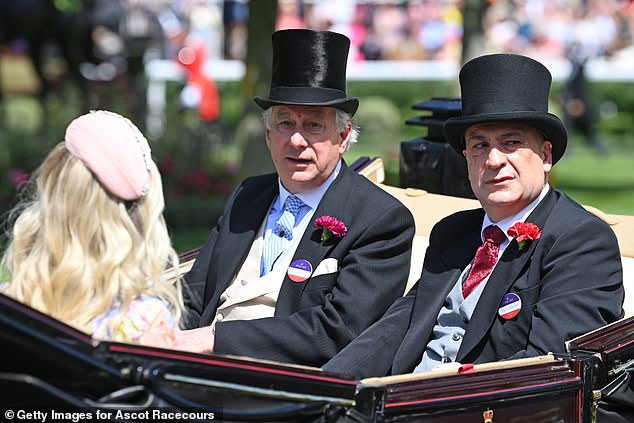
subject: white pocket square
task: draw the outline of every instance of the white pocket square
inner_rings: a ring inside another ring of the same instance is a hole
[[[327,258],[319,263],[319,264],[316,268],[311,277],[315,277],[318,276],[337,272],[339,270],[338,263],[337,259],[333,258]]]

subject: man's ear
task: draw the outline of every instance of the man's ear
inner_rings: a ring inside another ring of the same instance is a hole
[[[347,145],[348,147],[350,137],[352,133],[352,124],[349,124],[346,129],[342,130],[339,134],[341,138],[340,146],[340,150],[342,154],[347,150]]]
[[[552,167],[552,144],[549,140],[545,140],[542,145],[542,152],[541,154],[545,173],[549,173],[551,171]]]
[[[265,127],[265,139],[267,147],[270,149],[270,129]]]

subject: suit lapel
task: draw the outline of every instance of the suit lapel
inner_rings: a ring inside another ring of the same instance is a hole
[[[448,238],[459,240],[438,256],[431,250],[426,251],[424,270],[420,281],[410,322],[410,326],[394,360],[392,372],[394,374],[411,372],[420,361],[425,347],[431,336],[439,314],[449,293],[457,282],[460,275],[473,257],[481,241],[480,226],[474,226],[472,231],[466,234],[462,233],[463,227],[454,228],[460,233],[449,234]],[[482,212],[478,220],[482,220]]]
[[[214,312],[217,306],[219,298],[241,266],[251,246],[260,227],[265,220],[273,200],[278,193],[277,184],[270,184],[259,192],[256,196],[246,195],[238,196],[231,208],[230,215],[222,217],[228,219],[231,242],[224,242],[216,248],[217,253],[212,257],[208,279],[208,286],[215,286],[215,291],[206,293],[207,308]]]
[[[329,215],[341,220],[349,226],[350,222],[350,205],[346,201],[350,187],[352,186],[351,179],[355,176],[343,162],[340,173],[326,192],[316,209],[304,233],[291,262],[298,260],[306,260],[311,264],[314,271],[317,266],[338,243],[340,239],[334,238],[323,244],[320,239],[321,231],[312,227],[315,220],[321,216]],[[310,278],[304,282],[299,283],[293,282],[286,273],[278,298],[275,315],[289,315],[297,311],[302,293],[310,283]]]
[[[504,295],[509,292],[523,269],[528,265],[535,247],[539,241],[533,242],[520,252],[517,241],[512,240],[503,254],[488,280],[472,316],[471,321],[460,348],[457,359],[460,362],[486,335],[497,316],[498,309]],[[534,223],[542,229],[556,202],[556,198],[551,187],[548,194],[529,216],[526,221]]]

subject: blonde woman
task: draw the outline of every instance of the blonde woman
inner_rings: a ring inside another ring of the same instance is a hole
[[[2,273],[10,278],[3,286],[4,293],[37,309],[99,338],[125,342],[137,342],[162,346],[175,346],[181,303],[178,281],[167,278],[166,267],[178,265],[178,258],[172,247],[163,216],[164,202],[160,174],[150,155],[150,148],[144,136],[130,120],[112,112],[96,111],[79,117],[70,123],[65,133],[65,141],[54,147],[34,174],[26,197],[11,214],[13,223],[8,246],[2,259]]]

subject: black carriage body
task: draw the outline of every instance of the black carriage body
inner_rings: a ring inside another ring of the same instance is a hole
[[[86,413],[103,421],[105,416],[110,416],[110,421],[135,421],[156,420],[174,413],[191,421],[241,421],[398,422],[402,421],[443,422],[466,421],[483,422],[528,421],[593,422],[596,415],[596,407],[600,402],[599,392],[621,372],[634,357],[634,317],[570,342],[570,354],[472,366],[464,365],[458,372],[405,375],[358,380],[346,375],[328,373],[318,369],[228,356],[199,354],[128,344],[97,341],[85,334],[0,294],[0,332],[2,355],[0,372],[1,404],[2,410],[15,409]]]

